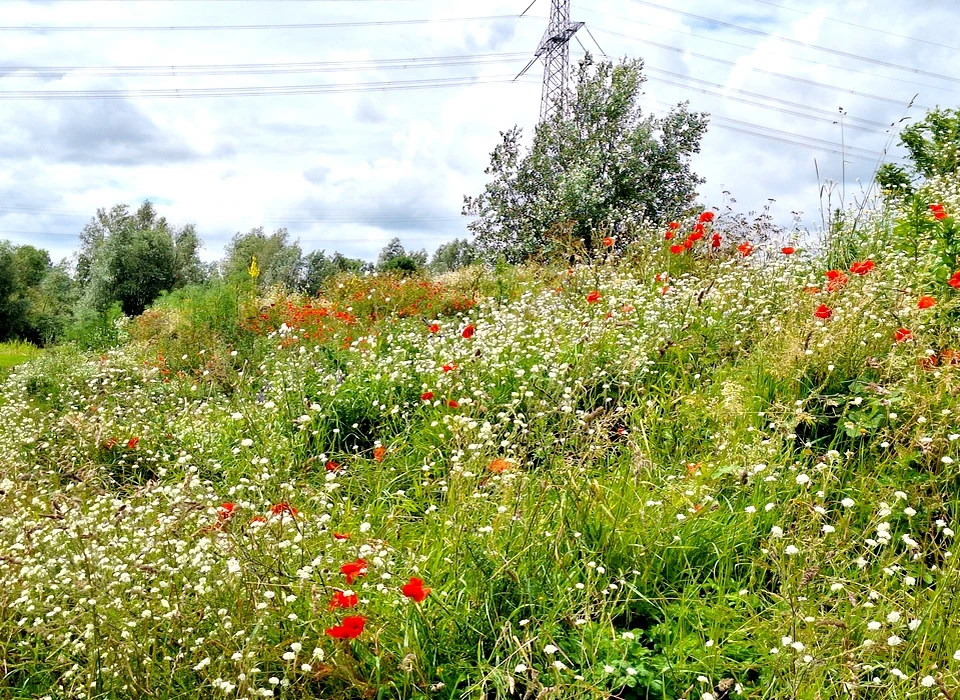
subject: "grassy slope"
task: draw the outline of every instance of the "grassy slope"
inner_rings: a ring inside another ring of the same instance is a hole
[[[18,697],[160,697],[492,698],[933,697],[959,684],[958,568],[951,550],[958,508],[959,374],[948,351],[958,348],[957,294],[918,256],[897,253],[888,221],[876,220],[867,239],[850,239],[852,253],[875,258],[876,268],[828,291],[825,260],[761,249],[752,256],[671,256],[658,250],[554,275],[544,271],[519,281],[501,276],[479,307],[431,306],[425,325],[393,281],[358,282],[341,294],[352,310],[334,322],[320,302],[295,306],[292,331],[263,314],[263,338],[232,357],[204,331],[172,348],[135,344],[93,358],[55,351],[17,370],[4,386],[0,435],[0,635],[8,693]],[[354,641],[331,637],[348,615],[364,616],[366,626]],[[404,593],[412,576],[432,590],[419,604]],[[364,570],[350,583],[340,567],[361,558]],[[936,307],[918,309],[920,294],[936,296]],[[355,321],[371,313],[379,320],[371,328]],[[912,339],[894,341],[900,327],[912,330]],[[175,321],[158,313],[151,328]]]

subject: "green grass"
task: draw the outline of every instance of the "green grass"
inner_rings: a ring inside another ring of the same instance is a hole
[[[934,241],[928,257],[901,252],[892,215],[841,244],[855,260],[874,259],[877,267],[831,291],[822,287],[832,254],[786,256],[775,245],[741,258],[733,237],[721,251],[670,255],[656,231],[625,254],[563,270],[500,271],[474,305],[451,307],[432,286],[404,287],[394,280],[351,280],[337,304],[361,299],[376,312],[333,314],[325,301],[286,296],[255,300],[192,292],[137,321],[131,343],[96,353],[57,347],[13,369],[0,387],[0,694],[12,697],[156,698],[505,699],[914,698],[932,700],[960,685],[960,571],[953,550],[960,508],[960,364],[953,364],[960,293],[930,272],[943,258]],[[228,328],[246,303],[263,324]],[[474,270],[460,275],[464,289],[479,290]],[[920,290],[937,298],[933,308],[918,309]],[[896,342],[899,328],[910,328],[912,339]],[[423,302],[437,318],[412,312]]]
[[[40,353],[40,350],[31,344],[19,341],[12,341],[10,342],[0,343],[0,369],[6,369],[10,368],[34,358]]]

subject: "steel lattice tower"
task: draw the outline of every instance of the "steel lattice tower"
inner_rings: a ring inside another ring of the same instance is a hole
[[[570,22],[570,0],[551,0],[550,22],[537,50],[535,56],[543,61],[544,67],[540,121],[544,122],[550,118],[558,111],[563,111],[567,100],[570,74],[569,43],[584,22]]]

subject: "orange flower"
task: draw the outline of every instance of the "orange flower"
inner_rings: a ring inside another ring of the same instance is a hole
[[[463,338],[467,339],[472,338],[475,332],[475,328],[472,324],[467,326],[463,330],[461,334]]]
[[[673,230],[669,230],[665,232],[665,240],[671,240],[673,239],[675,235],[675,231]]]
[[[340,468],[341,464],[335,461],[331,460],[325,464],[326,471],[332,472],[336,471]]]
[[[959,271],[954,272],[952,276],[948,282],[948,285],[956,289],[960,289],[960,269]]]
[[[687,248],[682,244],[675,244],[670,247],[670,253],[676,255],[682,253]]]
[[[136,448],[140,440],[139,436],[132,436],[127,442],[127,448],[132,450]]]
[[[918,301],[918,305],[917,305],[919,309],[927,309],[931,308],[936,305],[937,301],[933,297],[925,296],[921,296]]]
[[[438,333],[440,330],[440,325],[436,323],[434,323],[429,326],[429,331],[432,333]]]
[[[875,266],[875,262],[872,260],[865,260],[867,261],[856,262],[858,261],[853,262],[850,267],[850,272],[862,276],[870,272]]]
[[[493,473],[500,474],[512,468],[513,465],[507,460],[502,458],[498,458],[491,463],[488,467],[488,471]]]
[[[832,314],[832,309],[821,303],[817,308],[814,313],[814,315],[816,318],[825,320],[830,318]]]
[[[602,297],[601,293],[596,290],[592,290],[586,297],[586,301],[591,304],[598,302]]]
[[[795,253],[796,249],[792,247],[787,246],[782,248],[781,249],[782,254],[787,255],[791,255]]]
[[[426,391],[420,397],[422,401],[431,401],[434,397],[434,393],[430,391]]]
[[[350,533],[345,533],[333,532],[333,536],[335,540],[342,541],[350,539]]]
[[[699,223],[709,223],[713,221],[715,217],[714,212],[710,211],[704,211],[699,217]]]
[[[894,338],[895,342],[900,343],[912,339],[913,335],[911,330],[901,327],[894,334]]]
[[[754,248],[749,242],[745,242],[736,247],[739,252],[740,252],[743,257],[747,257],[753,252]]]
[[[329,612],[339,608],[351,608],[357,606],[359,601],[358,596],[354,593],[350,593],[348,594],[339,590],[335,592],[329,604],[328,608]]]
[[[602,241],[603,246],[608,247],[612,247],[614,244],[614,238],[607,236],[609,237],[604,237]]]
[[[947,215],[942,204],[930,204],[929,208],[935,219],[939,221],[947,218]]]
[[[668,224],[669,229],[674,230],[674,231],[679,229],[681,225],[680,224],[680,223],[676,221],[673,221]]]
[[[383,446],[379,446],[374,449],[373,457],[376,462],[382,462],[387,449]]]
[[[298,515],[298,510],[285,502],[275,504],[271,508],[271,513],[276,516],[281,516],[286,513],[288,513],[293,516]]]

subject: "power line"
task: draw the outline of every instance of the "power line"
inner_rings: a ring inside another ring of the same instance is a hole
[[[773,51],[768,52],[773,55],[780,56],[795,61],[868,76],[879,79],[902,83],[909,85],[913,88],[921,87],[955,93],[960,93],[960,90],[917,83],[912,80],[903,79],[854,68],[801,57],[788,53]],[[573,6],[578,8],[590,11],[613,18],[649,27],[716,43],[756,52],[756,47],[718,38],[653,23],[580,6]]]
[[[130,26],[0,26],[0,31],[59,32],[122,32],[149,31],[205,31],[234,30],[286,30],[344,28],[382,26],[412,25],[517,19],[526,18],[545,19],[528,15],[496,15],[452,18],[439,18],[321,23],[277,24],[231,25],[195,25],[149,26],[138,25]]]
[[[0,71],[7,72],[6,78],[62,77],[66,73],[81,73],[88,76],[100,77],[181,77],[223,75],[269,75],[377,70],[446,67],[511,63],[528,55],[524,53],[495,53],[470,55],[350,61],[251,64],[226,64],[151,66],[0,66]]]
[[[815,121],[834,124],[838,124],[838,118],[820,117],[772,105],[768,105],[758,102],[690,86],[667,79],[650,77],[651,81],[662,83],[722,99],[732,100],[737,102]],[[881,134],[886,132],[875,129],[848,124],[846,128],[872,134]]]
[[[150,89],[130,90],[22,91],[0,91],[0,101],[31,100],[45,101],[50,100],[123,99],[233,97],[322,94],[329,93],[364,92],[465,87],[483,84],[504,83],[515,83],[512,74],[503,75],[455,77],[401,81],[388,81],[361,83],[339,83],[304,85],[233,87]]]
[[[594,27],[598,31],[620,37],[629,39],[666,50],[734,67],[739,67],[751,71],[809,85],[894,104],[902,107],[907,104],[908,100],[901,100],[844,88],[794,76],[749,66],[741,66],[733,61],[726,60],[705,54],[701,54],[673,46],[651,41],[627,34],[602,28]],[[914,103],[916,107],[927,110],[931,109],[926,106]]]
[[[960,82],[960,78],[914,68],[831,48],[813,44],[777,35],[769,32],[742,26],[708,17],[687,12],[645,0],[629,0],[634,3],[670,12],[675,14],[754,35],[767,37],[786,43],[806,48],[825,52],[886,67],[953,82]]]
[[[894,37],[957,51],[960,51],[960,47],[952,46],[928,40],[896,33],[844,20],[828,17],[820,17],[825,21],[841,24]],[[807,16],[813,15],[813,13],[793,8],[775,3],[768,0],[754,0],[752,1]]]
[[[645,65],[643,69],[647,72],[663,74],[701,85],[774,102],[788,106],[802,109],[829,117],[833,121],[837,121],[839,116],[837,110],[830,110],[814,107],[807,104],[794,102],[770,96],[763,93],[758,93],[729,87],[725,85],[696,78],[680,73]],[[847,115],[846,119],[885,130],[889,128],[891,124]],[[726,99],[735,99],[730,95],[709,92],[706,94],[715,94]],[[754,104],[760,106],[767,106],[751,101],[743,101],[749,104]],[[661,80],[651,76],[649,80]]]

